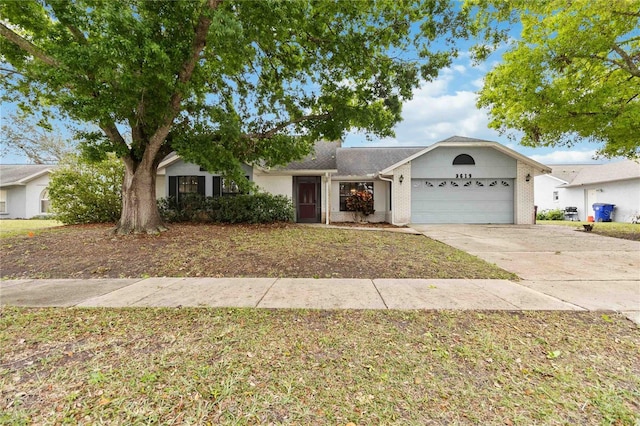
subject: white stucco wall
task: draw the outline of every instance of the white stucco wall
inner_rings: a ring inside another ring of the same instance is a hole
[[[567,200],[563,189],[557,187],[565,182],[549,175],[541,175],[534,178],[534,201],[536,206],[538,206],[538,211],[556,209],[563,209],[570,206],[578,206],[573,204],[567,204]],[[558,193],[558,200],[553,200],[553,194],[557,191]]]
[[[6,191],[6,213],[0,214],[0,218],[13,219],[22,218],[26,218],[26,186],[13,186],[4,188]]]
[[[474,178],[515,178],[517,161],[513,158],[494,149],[477,147],[438,147],[413,160],[411,167],[411,178],[455,178],[457,173],[470,175]],[[453,159],[460,154],[467,154],[474,158],[475,165],[452,165]]]
[[[166,175],[157,175],[156,178],[156,198],[162,198],[167,197],[168,193],[168,189],[166,183]]]
[[[292,182],[292,176],[288,176],[268,175],[263,173],[255,172],[254,175],[254,182],[262,191],[276,195],[283,195],[292,198],[293,185]]]
[[[592,206],[593,203],[602,203],[615,204],[615,208],[612,219],[615,222],[630,222],[631,215],[640,213],[640,179],[633,179],[629,180],[585,185],[578,187],[572,187],[564,189],[564,195],[568,201],[579,207],[579,216],[580,220],[585,220],[589,216],[595,216]],[[587,197],[589,192],[592,197]]]

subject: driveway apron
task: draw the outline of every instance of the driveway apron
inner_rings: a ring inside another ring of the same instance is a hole
[[[567,227],[544,225],[422,225],[414,224],[413,228],[429,237],[469,253],[516,274],[522,279],[521,284],[541,292],[588,309],[609,309],[625,311],[640,311],[640,242],[618,239],[580,231]]]

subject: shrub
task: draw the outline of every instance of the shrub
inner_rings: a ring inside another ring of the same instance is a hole
[[[365,217],[375,212],[374,207],[374,203],[373,194],[366,190],[360,190],[349,196],[346,200],[346,209],[353,212],[357,216],[361,215]],[[356,216],[356,220],[358,219]]]
[[[564,220],[565,217],[564,210],[560,209],[546,209],[548,210],[543,210],[537,213],[536,218],[538,220]]]
[[[174,198],[162,199],[158,200],[159,209],[163,219],[168,222],[204,222],[227,223],[267,223],[293,221],[294,209],[291,200],[284,196],[262,193],[258,194],[243,194],[225,197],[205,197],[195,194],[181,197],[180,202]]]
[[[116,222],[120,217],[122,204],[121,197],[121,190],[124,173],[124,166],[121,161],[114,157],[109,157],[105,160],[98,162],[92,162],[76,157],[72,157],[64,164],[53,172],[52,172],[48,188],[52,211],[56,219],[66,224]]]

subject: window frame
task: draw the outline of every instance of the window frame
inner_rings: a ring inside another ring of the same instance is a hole
[[[48,188],[46,188],[41,191],[39,199],[39,204],[40,214],[50,214],[50,201],[49,197]],[[43,203],[45,203],[46,201],[46,208],[43,208]]]
[[[169,197],[173,197],[180,202],[180,198],[189,194],[198,194],[204,197],[206,194],[206,185],[205,176],[197,175],[178,175],[174,176],[169,176]],[[185,179],[192,179],[191,182],[183,184],[181,182]],[[185,191],[186,188],[191,188],[196,190],[194,191]]]
[[[374,181],[339,181],[338,193],[339,195],[339,211],[343,212],[347,212],[346,203],[347,198],[355,193],[360,190],[365,190],[371,193],[375,201],[374,185]],[[346,191],[343,193],[343,189]]]
[[[6,214],[8,213],[7,204],[7,191],[8,190],[0,189],[0,214]]]
[[[468,154],[463,153],[458,155],[453,159],[452,165],[455,166],[472,166],[476,165],[475,160],[472,156]]]

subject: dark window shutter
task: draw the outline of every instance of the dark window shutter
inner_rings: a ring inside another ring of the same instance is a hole
[[[169,176],[169,197],[176,197],[177,195],[177,176]]]
[[[206,195],[205,188],[205,176],[198,176],[197,179],[198,184],[197,185],[197,191],[199,195],[205,196]]]
[[[221,186],[222,182],[220,176],[213,176],[213,195],[214,197],[218,197],[222,195],[222,190]]]

